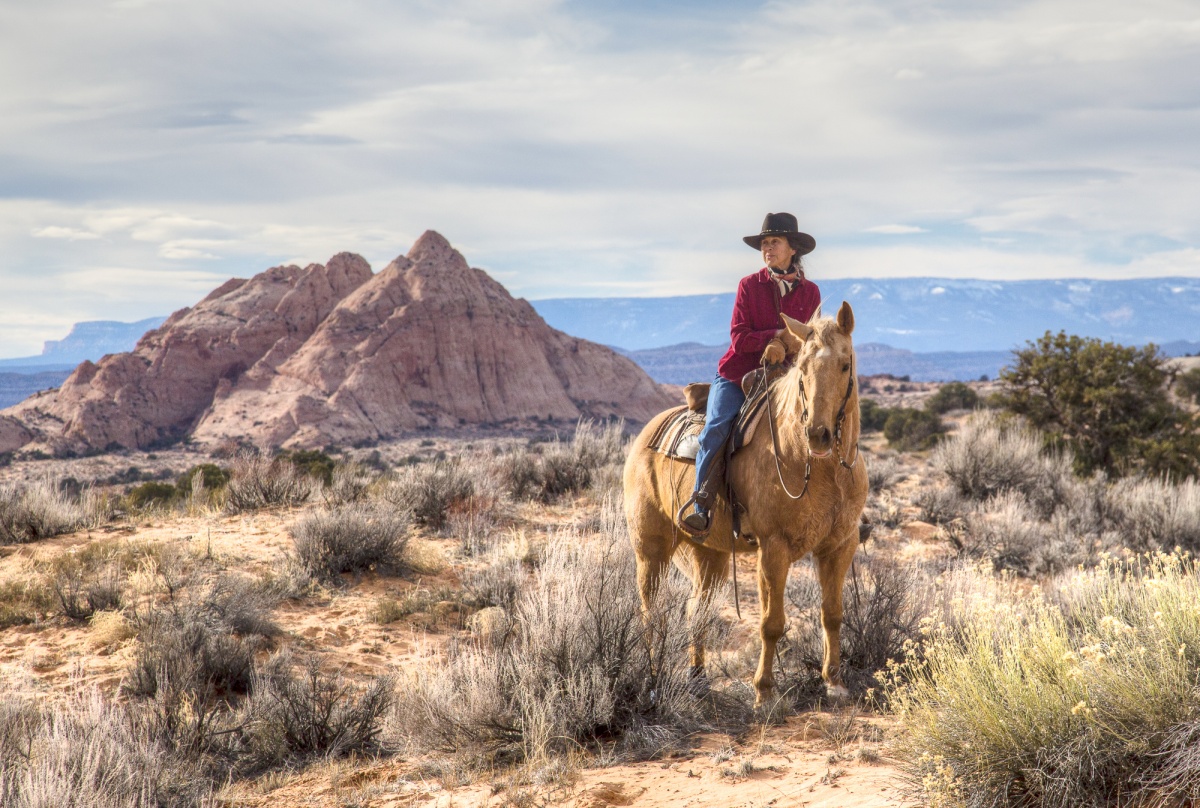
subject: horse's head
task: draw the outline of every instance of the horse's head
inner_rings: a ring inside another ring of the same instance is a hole
[[[837,433],[855,405],[854,390],[855,359],[851,336],[854,326],[854,316],[849,304],[843,301],[835,318],[818,318],[806,324],[782,315],[790,338],[785,340],[796,353],[796,365],[788,375],[792,383],[787,389],[794,389],[802,426],[805,430],[810,454],[817,458],[828,457],[832,453]]]

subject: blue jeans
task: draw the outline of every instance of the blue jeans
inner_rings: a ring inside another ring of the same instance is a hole
[[[700,485],[706,479],[714,461],[718,458],[742,404],[746,400],[739,384],[717,375],[711,385],[706,410],[706,421],[699,438],[699,448],[696,458],[696,475],[695,490],[699,490]]]

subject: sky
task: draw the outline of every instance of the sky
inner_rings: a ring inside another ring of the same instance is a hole
[[[729,291],[760,263],[740,237],[758,232],[766,212],[791,211],[818,241],[807,267],[812,278],[925,276],[993,278],[1200,276],[1200,3],[1138,0],[716,2],[712,0],[286,0],[3,0],[0,17],[0,356],[33,355],[79,320],[140,320],[193,304],[228,277],[247,277],[274,265],[323,263],[340,251],[358,252],[378,271],[431,228],[520,297],[541,298],[675,295]]]

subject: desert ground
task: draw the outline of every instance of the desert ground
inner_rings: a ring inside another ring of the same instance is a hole
[[[596,761],[583,754],[545,784],[524,783],[521,771],[445,775],[435,756],[405,754],[323,762],[225,786],[215,793],[216,804],[257,806],[562,804],[583,806],[640,805],[900,805],[897,771],[887,755],[891,719],[854,704],[840,706],[816,705],[766,725],[745,724],[738,733],[702,732],[677,749],[651,761]],[[465,570],[479,561],[463,554],[464,537],[452,529],[418,530],[409,544],[410,568],[400,575],[365,572],[278,605],[270,613],[280,629],[270,648],[315,654],[347,680],[358,681],[404,669],[452,640],[471,636],[470,611],[454,600]],[[0,547],[0,584],[24,580],[56,559],[91,546],[171,548],[208,579],[229,571],[265,580],[294,548],[288,529],[319,503],[230,514],[219,508],[166,508],[123,514],[99,526],[33,542]],[[51,615],[0,631],[0,676],[8,692],[50,701],[90,688],[118,700],[138,647],[134,634],[94,615],[85,621]],[[0,484],[71,478],[117,491],[130,483],[103,484],[108,480],[175,479],[195,464],[225,461],[192,451],[177,449],[71,459],[16,462],[0,470]],[[553,503],[507,503],[488,530],[505,540],[536,546],[566,528],[585,536],[620,491],[588,492]],[[482,450],[519,442],[439,436],[350,452],[350,457],[388,465]],[[758,611],[753,556],[738,557],[742,619],[735,617],[731,599],[722,606],[732,630],[731,648],[755,644]],[[882,529],[871,543],[904,553],[915,535],[922,555],[928,530],[908,526]],[[418,610],[382,625],[377,614],[382,602],[412,602]]]
[[[668,738],[630,741],[644,727],[592,733],[585,742],[546,738],[501,744],[475,730],[440,743],[422,723],[471,691],[439,692],[439,683],[459,660],[501,649],[523,630],[482,591],[524,586],[564,559],[610,559],[623,569],[631,556],[620,510],[621,427],[584,425],[582,441],[609,445],[583,482],[542,497],[501,483],[520,457],[535,465],[580,451],[581,437],[547,430],[538,435],[439,434],[358,449],[330,449],[324,456],[342,470],[323,485],[310,479],[290,503],[233,506],[230,496],[195,483],[185,492],[175,481],[197,465],[235,466],[239,459],[187,447],[69,459],[19,459],[0,469],[0,486],[9,492],[50,482],[55,490],[74,489],[79,502],[104,500],[85,527],[0,548],[0,684],[6,704],[80,712],[88,701],[148,710],[165,702],[164,666],[155,691],[146,658],[158,615],[170,605],[219,602],[251,612],[258,638],[250,648],[256,671],[281,658],[296,671],[313,664],[351,700],[381,683],[399,695],[372,718],[374,730],[360,747],[274,753],[253,766],[208,767],[184,804],[235,806],[701,806],[896,806],[920,802],[903,715],[878,697],[883,687],[866,668],[847,678],[854,696],[844,704],[825,701],[805,652],[817,642],[811,571],[803,561],[791,570],[788,651],[779,658],[786,697],[770,714],[752,713],[749,683],[757,650],[758,603],[752,554],[738,556],[740,619],[728,587],[714,615],[724,638],[709,657],[712,707]],[[880,569],[904,570],[903,604],[929,601],[954,569],[990,558],[989,570],[1009,566],[997,585],[1022,593],[1036,592],[1039,568],[1060,572],[1077,564],[1077,555],[1024,546],[1029,573],[1013,575],[1015,538],[1002,553],[971,539],[976,525],[930,492],[946,489],[932,450],[896,451],[875,431],[861,441],[873,479],[867,514],[875,529],[860,548],[856,568],[882,593]],[[371,500],[393,505],[436,469],[464,470],[470,492],[431,518],[416,506],[405,517],[403,551],[391,559],[324,576],[303,570],[305,521]],[[212,735],[250,733],[256,718],[239,693],[223,693],[210,718]],[[883,407],[920,406],[939,386],[884,379],[872,382],[872,395]],[[899,659],[921,634],[912,626],[905,636],[891,637],[884,657]],[[135,491],[155,483],[182,492],[136,504]],[[203,705],[186,701],[169,715],[190,727]],[[973,416],[961,409],[943,415],[952,436]],[[590,548],[601,555],[570,555],[564,545]],[[235,592],[235,601],[219,601],[222,590]],[[13,721],[0,714],[11,742]]]

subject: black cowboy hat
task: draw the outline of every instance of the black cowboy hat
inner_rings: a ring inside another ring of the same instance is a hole
[[[756,250],[760,250],[763,238],[767,236],[786,236],[789,244],[800,255],[805,255],[813,251],[816,245],[815,240],[811,235],[799,231],[796,217],[789,213],[768,213],[764,220],[761,231],[758,235],[744,237],[743,241]]]

